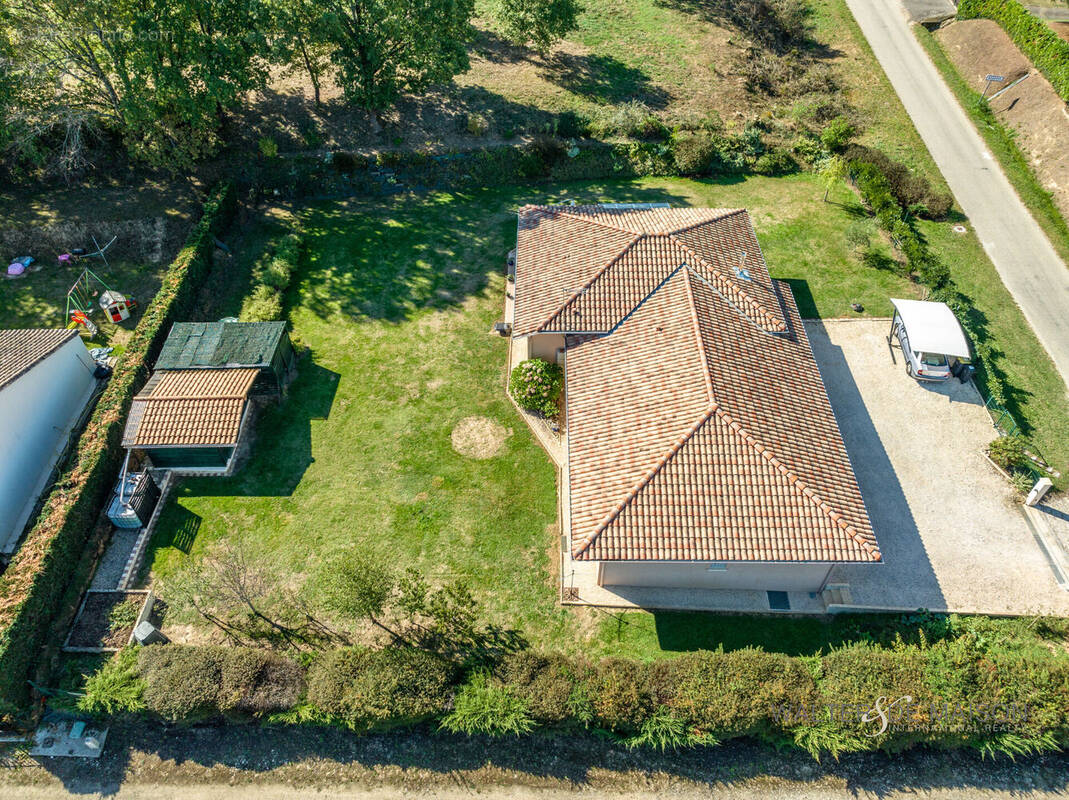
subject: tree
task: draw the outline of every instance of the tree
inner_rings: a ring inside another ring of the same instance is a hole
[[[819,173],[821,182],[825,189],[824,202],[828,202],[828,197],[832,189],[848,175],[848,167],[846,161],[842,158],[838,156],[833,156],[827,159],[821,167]]]
[[[9,0],[9,23],[18,57],[29,72],[40,74],[47,89],[26,100],[24,108],[32,119],[31,128],[44,136],[66,120],[78,120],[77,131],[98,126],[118,132],[134,157],[158,165],[178,168],[214,151],[221,141],[219,133],[227,113],[239,104],[248,90],[265,85],[268,17],[264,0]]]
[[[276,56],[282,63],[306,73],[313,87],[315,106],[320,107],[322,82],[329,69],[331,46],[328,42],[321,4],[313,0],[281,0],[276,10]]]
[[[583,9],[576,0],[492,0],[491,13],[500,25],[506,37],[520,45],[533,44],[536,49],[546,51],[576,27],[578,16]]]
[[[244,548],[224,542],[202,557],[197,565],[167,585],[168,599],[175,607],[192,609],[240,645],[266,640],[301,649],[339,641],[343,639],[320,622],[294,593],[281,584],[276,572],[263,563],[249,557]]]
[[[397,577],[394,571],[381,562],[360,551],[351,551],[331,560],[319,576],[319,582],[323,605],[331,611],[352,619],[367,619],[373,624],[389,634],[397,641],[407,643],[403,636],[383,622],[383,618],[395,595],[398,583]]]
[[[392,105],[402,93],[420,91],[436,83],[445,82],[469,67],[467,47],[473,32],[470,22],[474,12],[474,0],[325,0],[321,5],[324,15],[324,32],[333,49],[330,58],[339,71],[338,78],[347,100],[354,105],[376,115]]]

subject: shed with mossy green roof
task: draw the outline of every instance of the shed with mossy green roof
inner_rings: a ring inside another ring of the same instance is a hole
[[[253,390],[254,394],[281,390],[295,361],[294,351],[283,321],[253,322],[222,321],[218,322],[180,322],[173,325],[155,366],[156,371],[170,370],[236,368],[261,368],[261,374]]]

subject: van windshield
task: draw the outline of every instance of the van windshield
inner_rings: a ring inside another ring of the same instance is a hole
[[[947,360],[944,354],[930,353],[920,353],[920,360],[925,366],[934,367],[942,367],[947,365]]]

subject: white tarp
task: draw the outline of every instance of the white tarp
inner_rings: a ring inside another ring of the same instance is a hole
[[[945,303],[902,299],[891,299],[893,305],[904,326],[911,348],[917,352],[937,353],[962,358],[970,358],[970,353],[968,343],[959,323],[951,310]]]

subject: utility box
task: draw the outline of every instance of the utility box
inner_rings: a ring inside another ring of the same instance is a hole
[[[169,642],[165,635],[151,623],[146,620],[139,623],[134,629],[133,634],[135,641],[142,645],[165,644]]]
[[[135,473],[125,473],[121,478],[114,492],[112,501],[108,510],[109,519],[115,527],[126,529],[137,529],[147,524],[160,498],[160,491],[148,471]]]
[[[1034,506],[1041,502],[1045,495],[1052,487],[1052,481],[1048,478],[1040,478],[1036,483],[1028,495],[1025,502],[1028,506]]]

